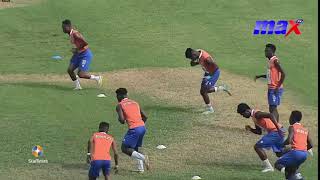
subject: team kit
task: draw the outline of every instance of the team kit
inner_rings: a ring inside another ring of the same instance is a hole
[[[267,73],[255,76],[254,80],[261,78],[267,78],[267,99],[269,106],[269,111],[267,112],[251,107],[247,104],[241,101],[235,109],[237,113],[245,118],[251,118],[254,126],[245,125],[245,130],[258,135],[264,135],[253,147],[263,165],[262,173],[272,172],[275,169],[283,173],[286,179],[290,180],[303,179],[302,174],[298,169],[306,160],[309,155],[313,155],[312,149],[313,145],[308,130],[301,124],[302,116],[302,112],[297,110],[292,111],[289,120],[290,127],[286,128],[279,122],[279,115],[277,107],[281,104],[281,98],[284,92],[283,85],[285,78],[285,74],[280,64],[280,60],[276,55],[276,46],[273,44],[266,44],[265,49],[265,55],[267,63]],[[146,114],[137,102],[128,97],[128,92],[126,88],[119,88],[114,92],[118,101],[116,108],[119,123],[123,124],[127,124],[128,128],[121,145],[121,151],[135,161],[137,165],[136,172],[141,173],[150,169],[149,157],[141,151],[144,136],[147,131],[145,125],[148,118]],[[90,180],[94,180],[98,178],[101,170],[105,180],[110,180],[111,164],[111,149],[113,152],[114,168],[116,174],[119,169],[119,156],[117,149],[116,140],[108,133],[110,124],[107,122],[101,122],[98,127],[98,131],[91,136],[88,142],[87,162],[90,166],[88,175]],[[79,31],[72,26],[71,21],[67,19],[62,22],[62,28],[64,33],[68,34],[73,45],[72,52],[73,54],[67,71],[75,86],[74,90],[82,90],[80,79],[87,79],[95,81],[101,86],[104,78],[100,75],[94,75],[89,73],[89,68],[92,61],[93,55],[87,42]],[[200,94],[205,104],[205,111],[201,114],[208,115],[215,113],[214,106],[210,100],[209,93],[222,92],[232,95],[227,85],[216,85],[220,75],[220,70],[214,58],[206,50],[187,48],[185,51],[185,58],[190,59],[190,66],[195,66],[200,65],[204,71],[204,75],[200,87]],[[272,166],[265,151],[271,149],[278,158],[276,162]]]

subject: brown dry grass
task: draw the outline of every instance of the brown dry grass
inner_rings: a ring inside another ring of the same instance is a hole
[[[165,153],[159,154],[152,153],[153,160],[157,162],[157,168],[168,170],[173,170],[182,169],[192,165],[215,165],[221,163],[231,162],[255,164],[259,163],[258,159],[252,148],[254,143],[261,137],[244,132],[244,125],[253,123],[249,120],[244,119],[235,112],[237,104],[244,101],[253,107],[257,107],[261,110],[268,111],[266,96],[266,87],[265,83],[261,81],[255,82],[247,77],[236,75],[226,71],[222,71],[218,84],[224,83],[230,85],[233,95],[231,97],[224,93],[214,93],[210,96],[213,100],[216,113],[207,116],[196,113],[202,109],[203,103],[199,91],[202,74],[201,70],[196,68],[149,68],[147,69],[139,69],[121,70],[116,72],[102,73],[106,82],[102,88],[114,91],[117,87],[126,87],[130,92],[141,93],[147,95],[153,99],[162,101],[178,107],[195,109],[194,114],[190,119],[190,129],[182,134],[179,138],[179,143],[167,145],[169,146]],[[310,131],[317,146],[317,137],[317,108],[303,105],[296,101],[292,92],[286,91],[284,94],[283,101],[279,109],[280,115],[280,122],[288,128],[288,122],[289,115],[292,110],[299,109],[304,113],[303,122]],[[62,76],[61,75],[0,75],[0,82],[16,82],[29,81],[43,83],[65,83],[70,82],[67,75]],[[92,81],[88,81],[82,80],[83,87],[95,85]]]
[[[42,0],[11,0],[11,2],[2,2],[1,0],[0,5],[0,9],[8,8],[21,7],[36,3],[38,3]]]

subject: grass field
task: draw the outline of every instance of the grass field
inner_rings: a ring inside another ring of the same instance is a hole
[[[250,0],[230,1],[190,0],[162,1],[142,0],[138,1],[48,0],[16,0],[17,7],[9,8],[0,8],[0,39],[1,43],[0,54],[0,97],[1,101],[0,116],[0,144],[1,148],[0,179],[86,179],[88,167],[85,163],[87,138],[97,129],[98,122],[105,120],[111,123],[111,133],[120,144],[127,127],[117,122],[115,111],[116,99],[113,91],[119,87],[127,87],[131,97],[139,102],[150,118],[147,124],[148,132],[145,138],[144,151],[150,155],[153,170],[142,174],[131,173],[134,163],[121,153],[119,175],[113,175],[114,180],[145,179],[183,180],[198,175],[207,180],[257,180],[282,179],[282,174],[276,172],[265,175],[260,173],[260,162],[253,149],[253,145],[260,137],[244,132],[244,125],[252,123],[238,116],[235,111],[237,103],[245,101],[267,111],[266,86],[264,81],[253,82],[253,75],[265,73],[264,45],[269,42],[277,44],[277,52],[287,76],[283,101],[279,109],[281,121],[287,128],[290,110],[299,109],[304,113],[303,122],[310,131],[315,144],[314,152],[318,150],[318,104],[317,6],[317,1],[277,0],[259,1]],[[91,71],[103,74],[106,82],[102,88],[97,88],[94,83],[82,81],[84,90],[78,92],[72,91],[72,84],[65,73],[71,55],[68,37],[61,32],[61,21],[66,18],[70,18],[87,39],[94,54]],[[216,114],[208,116],[199,115],[203,103],[199,94],[199,89],[202,71],[199,67],[191,68],[184,58],[184,49],[189,46],[206,49],[215,56],[222,71],[220,82],[230,84],[234,95],[230,97],[224,94],[211,95],[216,105]],[[302,35],[298,36],[293,34],[285,38],[281,36],[251,36],[256,20],[265,19],[294,19],[302,18],[305,22],[300,28]],[[301,169],[307,180],[312,180],[318,177],[318,153],[313,157],[308,159]],[[32,159],[31,148],[37,144],[44,146],[44,159],[48,159],[48,164],[29,164],[27,159]],[[63,61],[51,61],[50,57],[57,54],[63,57]],[[160,151],[155,148],[159,143],[168,146],[166,150]],[[106,92],[107,98],[96,98],[97,93]],[[273,154],[269,153],[272,164],[276,160]]]

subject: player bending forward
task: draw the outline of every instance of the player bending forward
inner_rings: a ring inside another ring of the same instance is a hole
[[[290,151],[286,153],[277,160],[275,164],[276,169],[286,174],[285,175],[286,179],[293,180],[299,180],[303,179],[301,173],[297,172],[297,171],[302,163],[307,159],[307,151],[309,151],[310,155],[313,155],[312,149],[311,149],[313,145],[308,131],[300,122],[302,118],[302,113],[299,111],[292,111],[289,120],[290,125],[288,131],[289,131],[288,136],[289,137],[285,140],[284,145],[291,145],[291,149]]]
[[[203,79],[201,84],[200,93],[206,105],[206,111],[202,113],[205,114],[213,113],[214,111],[208,94],[213,92],[224,91],[228,93],[231,97],[231,94],[226,86],[215,86],[216,83],[220,75],[220,71],[218,66],[213,58],[205,51],[200,49],[196,50],[195,50],[191,48],[187,48],[185,52],[185,57],[191,60],[190,65],[193,66],[200,64],[205,72]]]
[[[89,180],[95,180],[99,175],[101,168],[105,179],[106,180],[110,180],[111,161],[110,150],[112,148],[114,154],[115,164],[115,169],[117,174],[118,168],[118,154],[116,148],[116,143],[112,136],[108,134],[109,126],[109,124],[105,122],[101,122],[99,125],[99,132],[94,133],[90,139],[88,143],[87,163],[90,163],[89,178]]]
[[[285,131],[279,123],[277,123],[276,119],[273,114],[264,112],[257,110],[251,109],[248,105],[244,103],[240,103],[237,108],[237,112],[243,116],[243,117],[248,118],[252,117],[252,119],[255,125],[255,128],[253,128],[248,125],[245,126],[245,129],[255,134],[261,135],[263,130],[267,131],[267,134],[262,137],[254,146],[254,149],[263,163],[265,168],[261,171],[263,172],[275,171],[268,159],[267,155],[264,149],[268,149],[272,148],[273,152],[276,153],[277,157],[281,157],[282,153],[284,139],[283,135]]]
[[[139,174],[144,172],[144,163],[148,171],[149,169],[149,160],[147,155],[142,154],[139,148],[142,147],[143,139],[146,131],[145,124],[147,117],[141,109],[138,103],[128,98],[127,94],[127,90],[124,88],[120,88],[116,90],[116,94],[118,102],[116,109],[118,115],[118,119],[121,124],[127,123],[128,127],[128,130],[123,140],[121,148],[122,152],[126,154],[131,157],[137,161],[138,169]]]
[[[70,61],[70,63],[67,71],[70,77],[75,84],[75,90],[80,90],[82,89],[78,78],[79,77],[81,78],[95,80],[101,87],[102,83],[102,76],[90,75],[88,72],[91,61],[93,56],[87,42],[85,40],[83,36],[77,30],[72,27],[71,22],[70,20],[65,20],[62,22],[62,26],[63,32],[69,35],[71,43],[74,45],[74,49],[73,47],[72,50],[73,55]],[[78,77],[76,75],[74,72],[78,67]]]

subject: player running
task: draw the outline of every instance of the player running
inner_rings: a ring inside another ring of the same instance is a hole
[[[128,130],[123,140],[121,148],[122,152],[126,154],[131,157],[137,161],[138,168],[138,172],[143,174],[144,170],[144,163],[148,171],[149,169],[149,160],[147,155],[142,154],[139,148],[142,147],[143,139],[146,131],[145,124],[146,120],[147,122],[147,117],[140,107],[138,103],[128,98],[127,94],[127,90],[124,88],[120,88],[116,90],[117,99],[119,103],[116,107],[116,110],[118,115],[118,119],[121,124],[127,123],[128,127]]]
[[[279,120],[279,114],[276,107],[280,105],[281,97],[283,93],[283,83],[285,78],[285,74],[281,66],[278,58],[275,54],[276,48],[276,46],[272,44],[267,44],[265,48],[265,55],[267,59],[267,65],[268,63],[267,70],[267,74],[263,75],[259,75],[255,76],[255,81],[259,78],[267,78],[268,84],[268,95],[267,93],[269,108],[269,112],[274,114],[278,122]]]
[[[300,165],[307,159],[307,151],[309,151],[310,155],[313,155],[312,149],[313,145],[308,131],[300,122],[302,118],[302,113],[299,111],[292,111],[289,120],[290,125],[288,131],[289,131],[288,138],[285,140],[284,145],[291,145],[291,149],[290,151],[286,153],[277,160],[275,164],[276,169],[277,169],[282,172],[285,173],[286,179],[292,180],[299,179],[303,179],[301,173],[297,172],[297,169],[298,171]]]
[[[231,94],[226,86],[215,86],[216,83],[220,75],[220,71],[218,66],[213,58],[205,51],[200,49],[196,50],[195,50],[191,48],[187,48],[185,52],[185,57],[191,60],[190,63],[191,66],[195,66],[199,64],[203,67],[202,68],[205,72],[201,85],[200,93],[206,105],[206,111],[202,114],[207,114],[215,112],[210,101],[208,94],[209,93],[221,91],[225,91],[226,92],[231,96]]]
[[[255,125],[255,128],[253,128],[248,125],[244,126],[246,130],[258,135],[261,135],[263,130],[267,131],[267,134],[262,137],[254,146],[255,151],[263,162],[264,166],[263,172],[275,171],[268,159],[267,155],[264,149],[268,149],[272,148],[279,158],[282,154],[282,150],[284,139],[283,134],[285,130],[281,127],[283,126],[277,122],[273,114],[264,112],[257,110],[251,109],[248,105],[244,103],[240,103],[237,108],[237,113],[241,114],[243,117],[248,118],[252,117],[252,119]]]
[[[116,148],[116,143],[112,136],[108,134],[109,126],[109,124],[105,122],[101,122],[99,125],[99,132],[94,133],[90,139],[88,143],[87,163],[90,163],[89,178],[89,180],[95,180],[99,175],[101,168],[105,179],[106,180],[110,180],[111,160],[110,152],[110,148],[112,148],[114,154],[115,166],[116,174],[118,170],[118,154]]]
[[[70,61],[70,63],[67,71],[70,77],[75,84],[75,90],[80,90],[82,89],[78,77],[82,78],[87,79],[95,80],[101,87],[102,83],[102,76],[100,76],[92,75],[88,74],[89,67],[93,56],[87,42],[85,40],[83,36],[77,30],[72,27],[71,22],[71,21],[67,19],[62,22],[62,26],[63,32],[69,35],[70,36],[70,40],[74,47],[72,50],[73,55]],[[78,78],[74,72],[78,67],[78,74],[77,72]]]

